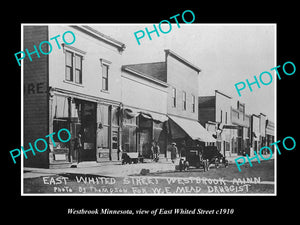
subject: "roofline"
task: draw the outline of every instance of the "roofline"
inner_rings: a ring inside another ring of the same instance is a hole
[[[215,97],[215,95],[211,95],[207,96],[198,96],[198,98],[211,97]]]
[[[195,70],[199,73],[200,71],[201,73],[201,69],[198,67],[194,65],[174,52],[169,49],[166,49],[164,50],[167,55],[171,55],[172,56],[183,63]]]
[[[133,74],[143,78],[147,80],[151,81],[165,87],[166,87],[170,86],[165,82],[160,80],[153,77],[150,77],[144,73],[141,72],[131,68],[128,68],[127,65],[124,65],[121,67],[123,71],[126,71]]]
[[[119,52],[123,52],[125,50],[126,46],[125,44],[112,38],[111,37],[100,32],[89,26],[85,25],[80,26],[76,25],[72,25],[71,27],[72,27],[90,35],[95,37],[96,39],[100,39],[100,40],[105,42],[117,48],[118,48]]]
[[[230,99],[232,99],[232,97],[230,97],[230,96],[223,93],[217,90],[215,90],[215,93],[218,93]]]

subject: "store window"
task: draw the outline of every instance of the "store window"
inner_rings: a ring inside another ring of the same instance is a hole
[[[109,110],[109,106],[107,105],[100,105],[100,120],[99,127],[100,132],[98,136],[99,139],[99,143],[98,147],[105,148],[109,148],[109,115],[110,111]]]
[[[112,149],[118,149],[119,143],[119,108],[117,107],[112,107],[112,138]]]
[[[134,117],[129,119],[124,118],[123,120],[122,137],[122,150],[126,152],[136,152],[137,150],[137,119],[138,118]]]
[[[53,131],[57,134],[60,129],[64,128],[69,130],[69,101],[67,97],[61,96],[54,96],[53,103],[52,113],[53,117]],[[53,135],[53,138],[56,144],[56,148],[67,148],[68,143],[64,143],[59,140],[57,135]],[[68,134],[63,134],[63,131],[61,134],[61,139],[63,140],[68,138]],[[66,137],[63,137],[63,135],[67,135]]]
[[[153,136],[154,134],[153,139],[154,140],[158,142],[160,140],[160,136],[163,129],[163,123],[161,122],[153,122]]]

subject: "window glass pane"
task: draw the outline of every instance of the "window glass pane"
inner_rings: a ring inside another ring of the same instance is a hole
[[[66,72],[65,77],[66,75],[65,79],[69,81],[73,81],[73,74],[72,67],[68,67],[67,65],[66,70]]]
[[[108,76],[108,66],[106,65],[102,65],[102,76],[105,78],[109,77]]]
[[[184,91],[182,96],[183,100],[183,110],[186,110],[186,94]]]
[[[98,146],[98,147],[107,148],[109,147],[108,136],[109,132],[109,128],[108,126],[104,126],[97,132]]]
[[[174,87],[172,90],[173,106],[174,107],[176,107],[176,90]]]
[[[112,132],[112,148],[114,149],[118,149],[118,137],[119,133],[117,128],[114,128]]]
[[[75,72],[75,82],[81,84],[82,82],[82,80],[81,71],[76,69]]]
[[[54,98],[52,110],[53,116],[56,119],[60,119],[67,120],[68,118],[68,101],[67,97],[59,96],[55,96]]]
[[[101,116],[100,120],[103,125],[108,125],[109,123],[109,106],[105,105],[100,105],[100,110]]]
[[[192,112],[195,112],[195,96],[192,95]]]
[[[118,108],[117,107],[113,107],[112,110],[112,125],[117,126],[119,125],[118,112]]]
[[[68,115],[69,103],[68,98],[63,96],[55,96],[53,100],[52,114],[53,116],[53,131],[57,134],[60,129],[64,128],[69,129],[68,125],[68,121],[69,117]],[[53,138],[55,142],[58,149],[63,148],[67,148],[68,145],[64,143],[63,142],[59,143],[60,141],[57,135],[54,135]],[[61,135],[61,139],[67,139],[66,132],[62,132]]]
[[[108,90],[108,85],[107,78],[103,77],[102,80],[102,89],[104,90]]]
[[[136,126],[136,117],[134,117],[130,119],[124,118],[123,119],[123,123],[125,124],[129,124],[133,126]]]
[[[69,129],[67,120],[54,119],[53,122],[53,132],[55,132],[57,134],[59,130],[63,128],[68,129]],[[53,135],[53,138],[57,146],[57,148],[64,148],[68,146],[62,142],[59,145],[56,143],[60,142],[57,135]],[[68,139],[68,134],[66,132],[62,132],[60,133],[60,137],[63,141],[64,140]]]
[[[136,127],[126,126],[123,127],[122,136],[122,150],[125,152],[136,152]]]
[[[68,51],[66,51],[66,64],[67,66],[71,66],[72,68],[73,60],[73,53],[72,53]]]
[[[80,69],[81,71],[81,67],[82,57],[78,55],[75,55],[75,67],[76,69]]]

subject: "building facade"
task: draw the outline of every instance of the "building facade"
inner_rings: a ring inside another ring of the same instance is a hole
[[[275,126],[274,122],[270,121],[272,120],[267,119],[266,122],[266,146],[269,146],[272,150],[274,153],[274,145],[271,146],[271,144],[275,142]]]
[[[210,143],[215,142],[215,138],[198,122],[198,80],[200,69],[171,50],[165,50],[165,60],[161,62],[122,65],[122,53],[125,49],[125,45],[89,26],[59,26],[24,26],[24,48],[30,51],[32,60],[24,58],[24,149],[27,143],[33,143],[36,139],[47,136],[48,150],[34,155],[29,155],[25,162],[25,166],[51,168],[68,167],[75,163],[90,161],[100,162],[121,160],[121,152],[133,152],[144,158],[151,158],[151,145],[154,141],[158,143],[162,159],[171,156],[167,149],[172,142],[176,142],[179,149],[185,146],[194,146],[198,143]],[[42,51],[50,53],[38,56],[33,47],[49,40],[53,40],[61,48],[49,50],[50,45],[42,45]],[[57,134],[61,128],[69,129],[71,136],[70,141],[64,143],[55,135],[50,137],[49,134]],[[50,39],[72,31],[75,40],[70,45],[60,39]]]
[[[164,131],[164,122],[167,121],[167,106],[168,84],[161,79],[156,78],[153,74],[156,71],[147,67],[163,67],[163,65],[155,64],[157,65],[132,64],[134,65],[122,65],[122,103],[123,107],[122,128],[122,150],[126,152],[138,152],[138,154],[144,158],[152,158],[151,147],[153,141],[158,142],[160,149],[164,150],[166,145]],[[162,152],[161,156],[164,156],[163,151]]]
[[[118,158],[118,146],[120,135],[120,127],[119,114],[121,103],[121,78],[122,52],[125,48],[124,44],[109,37],[88,26],[24,26],[24,48],[32,49],[33,45],[38,46],[40,42],[48,40],[53,37],[70,30],[75,34],[76,40],[71,46],[60,42],[61,49],[53,51],[49,54],[38,57],[32,56],[32,62],[25,58],[24,65],[24,144],[31,142],[37,138],[45,136],[53,132],[57,133],[62,128],[67,128],[71,134],[71,140],[64,144],[54,137],[54,144],[48,139],[49,150],[38,154],[25,160],[25,166],[28,165],[47,168],[51,167],[68,165],[73,162],[92,161],[103,161],[114,160]],[[82,142],[82,151],[78,154],[76,140],[80,134]],[[31,91],[36,87],[36,92]],[[44,53],[50,50],[44,49]]]
[[[215,89],[215,96],[200,96],[199,99],[199,106],[198,104],[199,110],[198,117],[199,121],[216,139],[216,145],[221,153],[227,156],[230,156],[236,153],[234,150],[234,145],[235,143],[234,138],[236,133],[236,126],[232,126],[232,106],[231,108],[232,102],[232,98],[229,96]]]
[[[260,148],[261,145],[260,140],[260,117],[254,114],[252,114],[251,117],[250,135],[250,139],[251,147],[252,150],[250,153],[252,157],[253,153],[252,151],[254,151],[257,153]]]
[[[165,61],[152,63],[144,63],[127,65],[123,66],[122,96],[124,106],[129,108],[130,113],[135,112],[131,117],[135,116],[133,123],[137,125],[133,130],[138,129],[137,136],[137,147],[131,150],[137,149],[138,152],[147,157],[148,154],[144,154],[144,152],[149,152],[152,140],[158,142],[160,149],[161,157],[171,158],[167,150],[169,145],[175,141],[180,150],[184,145],[188,146],[195,145],[194,141],[207,142],[205,141],[215,142],[214,138],[198,123],[198,75],[201,70],[171,50],[165,50]],[[141,98],[132,103],[132,100],[137,94]],[[136,77],[134,81],[132,76]],[[132,90],[129,94],[128,90]]]
[[[250,116],[246,113],[246,109],[245,104],[240,102],[241,101],[237,101],[237,105],[235,109],[235,107],[231,107],[231,120],[233,125],[236,125],[236,131],[234,135],[233,142],[233,147],[232,151],[238,155],[241,155],[250,154]]]

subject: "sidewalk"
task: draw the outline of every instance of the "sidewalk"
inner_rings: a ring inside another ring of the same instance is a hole
[[[169,161],[164,162],[152,162],[132,164],[128,164],[122,165],[121,162],[111,163],[84,162],[78,164],[77,168],[59,168],[55,169],[33,168],[25,167],[24,169],[23,178],[33,178],[43,176],[48,176],[58,174],[63,174],[68,173],[72,174],[95,175],[113,177],[121,177],[140,174],[142,169],[147,169],[149,173],[166,172],[171,171],[175,171],[175,165]]]
[[[65,173],[73,174],[94,175],[112,177],[122,177],[132,175],[137,175],[141,173],[142,169],[148,170],[147,173],[170,172],[175,171],[175,164],[170,161],[162,160],[158,163],[150,161],[143,163],[132,164],[128,164],[122,165],[121,162],[108,162],[110,163],[105,162],[101,163],[93,162],[82,162],[77,165],[77,168],[59,168],[51,169],[37,168],[33,168],[25,167],[24,169],[23,178],[27,179],[28,178],[32,178],[44,176],[48,176],[60,174],[67,174]],[[226,157],[230,164],[235,164],[235,159],[242,156],[234,156],[230,157]],[[269,157],[269,155],[264,155],[265,159]],[[253,162],[257,161],[257,158],[250,161]],[[249,162],[245,159],[247,164]]]

